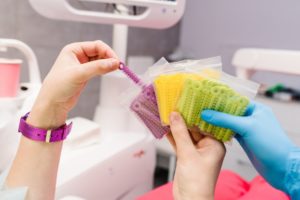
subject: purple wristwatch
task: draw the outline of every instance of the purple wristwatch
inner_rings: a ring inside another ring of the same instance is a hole
[[[71,123],[68,125],[65,124],[58,128],[51,130],[47,130],[34,127],[26,123],[26,120],[29,114],[28,112],[25,116],[21,117],[18,131],[28,138],[36,141],[40,141],[48,143],[56,142],[64,140],[70,132],[72,127],[72,123]]]

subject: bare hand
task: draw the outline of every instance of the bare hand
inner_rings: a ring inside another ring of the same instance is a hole
[[[173,192],[175,200],[199,200],[203,199],[210,200],[214,199],[214,191],[216,183],[225,154],[225,149],[224,144],[208,136],[202,136],[196,144],[194,144],[182,117],[177,113],[173,113],[170,115],[171,129],[174,140],[172,141],[175,145],[177,157],[177,163],[173,187]]]
[[[31,114],[28,119],[29,123],[31,122],[40,127],[47,128],[53,128],[62,125],[65,121],[70,110],[75,106],[82,91],[89,80],[94,77],[105,74],[118,68],[119,64],[117,56],[109,46],[101,41],[93,41],[91,42],[83,42],[70,44],[63,48],[58,57],[51,70],[45,79],[42,88],[31,112],[35,119],[31,119]],[[37,122],[35,121],[41,121],[41,124]]]

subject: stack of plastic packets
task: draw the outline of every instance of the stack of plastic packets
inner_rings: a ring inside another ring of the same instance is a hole
[[[140,89],[131,99],[129,103],[130,110],[134,112],[156,138],[162,138],[165,134],[170,133],[170,127],[169,116],[171,112],[176,111],[181,114],[191,132],[198,130],[200,134],[210,135],[221,141],[225,142],[230,140],[234,134],[231,130],[216,126],[210,124],[201,119],[201,113],[203,110],[210,109],[238,116],[244,115],[249,103],[249,98],[253,98],[257,91],[259,85],[250,81],[240,80],[221,71],[221,61],[219,57],[193,61],[191,60],[177,63],[173,66],[167,64],[165,65],[159,65],[150,69],[149,75],[151,82],[146,84],[127,67],[123,64],[119,67],[125,74],[138,85]]]
[[[216,81],[208,80],[208,79],[200,81],[189,79],[185,81],[176,109],[180,112],[184,119],[188,127],[197,126],[203,133],[209,134],[213,136],[217,139],[223,141],[223,142],[228,141],[232,138],[233,134],[231,130],[211,125],[207,123],[200,118],[201,112],[206,109],[210,109],[234,115],[242,116],[245,112],[249,101],[247,97],[240,95],[233,90],[228,86],[222,83]]]
[[[175,73],[177,74],[173,74],[161,75],[154,79],[155,92],[156,92],[159,111],[160,116],[162,124],[166,126],[170,124],[169,120],[169,116],[176,106],[177,101],[181,93],[182,88],[185,80],[188,78],[198,80],[202,79],[201,78],[200,76],[194,74],[180,73]]]

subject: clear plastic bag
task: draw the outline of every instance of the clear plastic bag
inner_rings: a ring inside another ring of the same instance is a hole
[[[125,73],[126,73],[128,77],[134,81],[138,87],[132,87],[128,89],[124,95],[124,99],[123,104],[126,104],[130,109],[139,119],[149,130],[155,138],[160,139],[166,134],[170,132],[170,128],[162,126],[159,114],[158,109],[155,92],[154,91],[153,84],[147,81],[143,81],[127,67],[123,64],[120,69]],[[166,61],[161,60],[154,65],[156,66],[161,66],[168,63]]]
[[[158,76],[167,74],[184,73],[182,72],[189,73],[202,73],[203,69],[209,69],[207,68],[217,71],[221,71],[222,69],[222,64],[221,57],[217,56],[219,57],[213,57],[204,59],[196,60],[184,60],[176,62],[170,63],[164,58],[161,58],[155,65],[151,67],[147,70],[146,75],[148,78],[149,76],[152,81]],[[149,78],[146,79],[149,80]]]
[[[232,138],[233,134],[231,130],[211,125],[202,120],[200,116],[201,112],[206,109],[210,109],[234,115],[240,116],[244,115],[247,107],[251,99],[255,97],[259,86],[257,83],[250,81],[240,79],[222,72],[218,80],[210,77],[199,80],[187,79],[184,84],[183,88],[176,106],[176,111],[180,112],[189,128],[193,128],[197,127],[202,133],[214,136],[215,138],[224,142],[228,141]]]
[[[172,111],[175,111],[176,105],[184,83],[186,79],[200,80],[207,76],[216,78],[219,78],[222,66],[220,57],[211,58],[199,60],[186,60],[178,62],[167,64],[161,65],[157,67],[153,67],[149,69],[147,74],[153,82],[157,100],[161,122],[164,126],[168,126],[170,124],[169,120],[169,116]],[[164,58],[159,61],[163,62]]]
[[[170,131],[169,127],[163,126],[162,126],[159,114],[158,107],[155,94],[154,89],[152,84],[150,84],[142,89],[142,90],[132,101],[130,105],[130,108],[146,126],[151,132],[154,136],[154,137],[159,139],[161,138],[166,134],[170,132]]]
[[[124,96],[126,104],[146,126],[156,138],[161,138],[171,130],[168,125],[169,115],[172,111],[177,111],[181,113],[189,129],[195,132],[199,131],[213,136],[217,139],[225,142],[230,140],[234,133],[230,130],[214,126],[203,121],[200,116],[201,112],[206,109],[211,109],[235,115],[244,115],[250,100],[255,97],[259,85],[251,81],[242,80],[221,71],[221,61],[219,57],[201,60],[187,60],[174,63],[168,63],[165,59],[161,59],[152,67],[145,74],[142,79],[143,81],[126,67],[122,69],[136,84],[137,87],[131,87]],[[166,81],[165,85],[160,83],[161,80]]]

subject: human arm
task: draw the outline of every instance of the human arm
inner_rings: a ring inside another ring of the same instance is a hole
[[[177,113],[172,113],[170,116],[170,125],[172,133],[172,137],[169,134],[168,138],[174,146],[177,157],[177,162],[173,186],[173,195],[176,200],[214,200],[214,191],[216,183],[225,154],[225,147],[222,143],[208,136],[200,136],[198,141],[194,143],[189,133],[182,117]]]
[[[214,125],[232,129],[236,134],[235,138],[236,138],[259,173],[274,187],[283,191],[288,194],[294,199],[299,199],[300,191],[300,149],[293,144],[280,126],[271,109],[268,107],[259,103],[253,102],[248,108],[245,115],[241,117],[210,110],[203,111],[201,115],[202,119]]]
[[[118,68],[119,64],[118,58],[112,50],[104,43],[100,41],[88,42],[74,43],[66,46],[59,55],[51,70],[46,77],[44,81],[41,89],[27,120],[27,123],[35,127],[46,129],[53,129],[59,127],[64,124],[69,112],[76,104],[81,93],[88,81],[92,78],[112,71]],[[63,142],[47,143],[34,141],[22,136],[17,153],[5,183],[6,187],[11,188],[22,186],[28,187],[27,199],[54,199],[57,173],[58,166]]]

